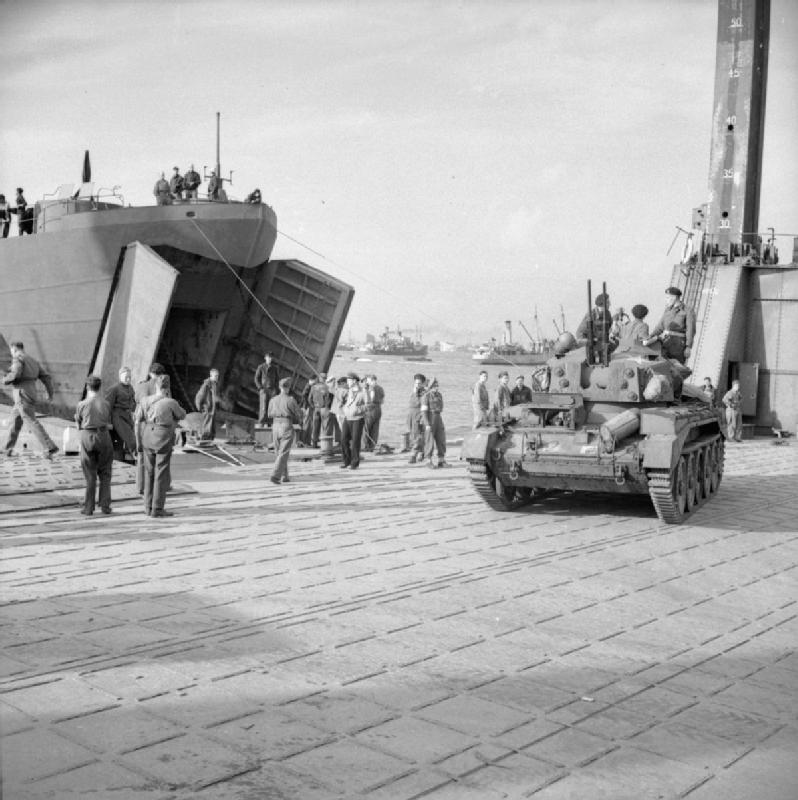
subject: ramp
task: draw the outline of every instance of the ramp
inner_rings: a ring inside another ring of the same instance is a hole
[[[699,294],[693,301],[696,312],[696,331],[691,356],[688,363],[698,381],[708,375],[716,386],[720,386],[732,336],[732,327],[736,312],[742,303],[744,291],[744,267],[736,264],[707,264]]]
[[[177,278],[179,273],[148,246],[135,242],[127,247],[120,268],[110,306],[100,333],[101,340],[97,356],[91,371],[101,376],[104,386],[109,386],[116,382],[119,368],[124,365],[131,368],[133,376],[145,376],[156,355],[171,304]]]

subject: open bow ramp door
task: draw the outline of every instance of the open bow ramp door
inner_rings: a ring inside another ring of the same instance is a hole
[[[137,242],[127,246],[115,280],[115,284],[101,331],[98,354],[93,367],[93,372],[100,375],[104,386],[112,386],[117,380],[118,371],[122,365],[130,367],[134,376],[146,376],[150,365],[155,359],[172,300],[179,272],[147,246]]]

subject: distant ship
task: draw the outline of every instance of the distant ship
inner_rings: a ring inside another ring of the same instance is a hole
[[[542,342],[530,348],[526,348],[522,345],[512,341],[512,330],[510,321],[505,321],[504,341],[500,343],[493,338],[489,343],[479,346],[472,355],[472,359],[486,365],[536,365],[545,363],[552,355],[551,345]]]
[[[95,190],[85,165],[82,185],[65,185],[33,206],[32,234],[4,239],[0,245],[0,369],[9,367],[8,342],[21,339],[28,353],[42,362],[54,379],[55,391],[52,409],[56,415],[71,419],[89,373],[100,374],[106,387],[115,383],[120,366],[130,366],[135,381],[146,377],[150,362],[162,362],[172,378],[172,393],[187,409],[193,409],[193,397],[211,367],[219,368],[225,406],[234,414],[257,417],[258,397],[252,375],[266,352],[272,352],[281,374],[295,378],[295,388],[301,391],[310,375],[328,369],[354,295],[354,288],[298,260],[269,261],[277,234],[275,211],[264,203],[205,199],[177,200],[168,205],[127,207],[117,188]],[[10,402],[10,393],[0,393],[0,401]]]
[[[402,334],[401,329],[394,332],[385,327],[384,332],[376,339],[367,343],[367,351],[376,356],[383,356],[426,357],[428,352],[428,346],[422,343]]]

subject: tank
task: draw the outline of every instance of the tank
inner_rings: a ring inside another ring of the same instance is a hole
[[[464,439],[460,457],[468,462],[470,478],[478,494],[496,511],[514,510],[552,491],[585,491],[618,494],[648,494],[659,518],[666,524],[682,523],[697,507],[711,500],[718,490],[723,473],[724,443],[720,413],[697,388],[685,382],[691,371],[674,360],[663,358],[657,348],[636,343],[623,345],[611,353],[613,342],[590,341],[573,343],[574,349],[552,358],[534,374],[532,383],[544,386],[546,390],[533,392],[531,401],[504,409],[502,417],[469,433]]]

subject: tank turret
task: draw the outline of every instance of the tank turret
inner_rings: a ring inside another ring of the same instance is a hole
[[[547,362],[539,383],[547,390],[533,392],[532,400],[505,410],[503,417],[466,435],[460,456],[468,461],[470,477],[478,493],[496,510],[511,510],[553,491],[577,490],[649,495],[662,522],[677,523],[716,493],[723,473],[724,447],[719,411],[695,388],[684,382],[691,371],[679,362],[662,357],[658,349],[635,343],[621,350],[601,333],[610,327],[599,325],[600,333],[590,332],[580,345],[572,334],[561,335],[556,355]]]

